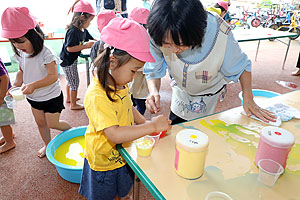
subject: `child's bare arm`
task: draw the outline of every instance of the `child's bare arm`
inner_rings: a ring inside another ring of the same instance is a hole
[[[13,87],[18,87],[22,86],[23,82],[23,72],[21,68],[19,66],[19,69],[16,75],[16,78],[13,84]]]
[[[46,64],[46,67],[48,75],[46,76],[42,79],[29,84],[24,86],[22,89],[23,93],[26,94],[32,94],[35,89],[41,88],[52,84],[56,82],[58,78],[58,75],[57,66],[55,62],[55,61],[50,62],[52,63]]]
[[[95,42],[95,41],[91,42],[88,42],[82,45],[78,45],[70,47],[68,47],[66,48],[68,52],[78,52],[84,49],[87,49],[92,47]]]
[[[4,97],[6,96],[6,92],[8,88],[9,82],[9,78],[7,74],[3,74],[5,75],[0,76],[0,106],[2,105],[4,101]]]
[[[118,144],[132,141],[148,134],[152,134],[154,132],[158,132],[171,129],[171,121],[167,118],[162,115],[159,115],[159,116],[152,118],[151,121],[147,121],[143,124],[132,126],[114,126],[104,129],[104,132],[110,140],[112,142]]]
[[[134,122],[138,125],[138,124],[142,124],[146,122],[146,120],[144,116],[133,106],[132,105],[132,109],[134,118]]]

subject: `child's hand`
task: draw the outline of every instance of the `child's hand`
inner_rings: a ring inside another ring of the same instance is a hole
[[[95,41],[91,41],[93,42],[88,42],[84,44],[85,48],[90,48],[94,45]]]
[[[22,92],[24,93],[22,94],[32,94],[33,93],[35,89],[33,85],[31,84],[27,85],[26,85],[21,88]]]
[[[154,117],[151,119],[151,123],[153,123],[155,127],[155,132],[160,132],[166,130],[170,130],[171,128],[171,120],[168,120],[168,118],[162,115],[158,115],[160,116]]]

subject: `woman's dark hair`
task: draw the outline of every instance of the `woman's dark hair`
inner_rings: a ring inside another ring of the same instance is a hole
[[[68,25],[67,25],[66,29],[68,29],[72,27],[73,26],[77,27],[78,29],[82,29],[83,25],[87,20],[89,18],[92,16],[91,14],[83,12],[84,13],[80,12],[74,12],[71,23]]]
[[[220,8],[221,10],[221,12],[227,12],[227,10],[225,10],[225,8],[221,6],[217,3],[213,6],[216,8]]]
[[[175,44],[180,45],[195,47],[201,47],[203,38],[205,34],[205,30],[207,25],[207,13],[199,0],[155,0],[152,5],[151,11],[147,22],[149,34],[157,45],[162,46],[162,45],[166,38],[168,33],[170,33]]]
[[[12,43],[21,43],[24,41],[20,38],[24,37],[30,41],[32,45],[34,51],[32,55],[29,57],[33,57],[39,54],[42,50],[44,46],[44,34],[40,28],[39,25],[35,25],[37,26],[33,29],[28,30],[28,32],[23,36],[19,38],[10,39],[8,40]],[[16,55],[20,56],[19,50],[12,44],[13,49],[16,54]]]
[[[105,89],[107,97],[109,98],[109,100],[113,102],[116,101],[112,96],[112,92],[114,95],[117,91],[117,87],[115,79],[112,76],[109,72],[111,50],[110,48],[107,48],[103,50],[103,52],[99,55],[98,55],[94,62],[94,68],[97,68],[97,76],[102,87]],[[117,60],[117,68],[127,63],[133,57],[130,55],[125,51],[117,49],[114,49],[113,55]],[[113,86],[109,85],[109,80],[112,80],[113,84]]]

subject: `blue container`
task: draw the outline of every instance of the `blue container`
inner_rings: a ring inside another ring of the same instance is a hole
[[[270,98],[278,96],[282,95],[280,94],[272,91],[266,90],[256,89],[252,89],[253,96],[260,96]],[[243,105],[243,103],[242,90],[239,94],[239,97],[241,101],[241,105]]]
[[[61,163],[57,161],[54,157],[55,152],[58,147],[65,142],[75,137],[82,136],[84,136],[87,126],[83,126],[79,127],[75,127],[63,132],[52,139],[47,146],[46,151],[46,155],[48,159],[51,163],[55,165],[58,172],[61,177],[66,180],[73,183],[80,183],[81,179],[81,176],[83,167],[81,166],[72,166]]]

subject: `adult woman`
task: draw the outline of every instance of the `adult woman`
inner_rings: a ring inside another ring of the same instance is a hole
[[[253,100],[253,96],[251,88],[251,63],[246,54],[242,52],[229,27],[220,17],[205,11],[202,4],[199,0],[157,0],[153,3],[150,15],[148,19],[148,31],[152,39],[151,44],[151,53],[157,62],[145,64],[144,72],[148,81],[148,85],[150,94],[146,102],[147,109],[152,113],[156,113],[160,111],[160,97],[159,93],[160,79],[166,74],[166,66],[163,62],[167,63],[169,73],[178,84],[172,87],[172,98],[170,118],[174,124],[193,119],[213,113],[220,95],[226,91],[226,84],[230,81],[240,81],[243,92],[244,105],[244,109],[247,115],[254,115],[266,122],[271,121],[275,121],[275,116],[270,112],[259,107]]]

